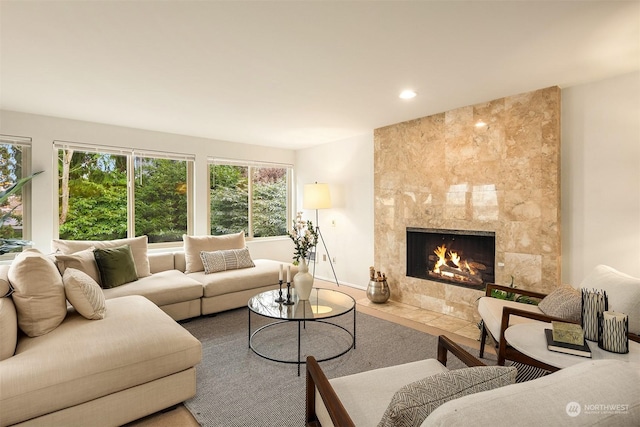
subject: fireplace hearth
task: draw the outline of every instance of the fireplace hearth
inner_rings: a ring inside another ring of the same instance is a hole
[[[487,283],[492,283],[495,279],[495,233],[484,231],[450,230],[422,228],[406,228],[407,254],[407,276],[476,289],[484,289]]]

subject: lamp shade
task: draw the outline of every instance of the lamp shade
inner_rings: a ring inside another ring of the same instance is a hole
[[[331,208],[331,201],[328,183],[315,183],[313,184],[305,184],[303,191],[303,209],[308,209],[312,210],[317,209],[324,209]]]

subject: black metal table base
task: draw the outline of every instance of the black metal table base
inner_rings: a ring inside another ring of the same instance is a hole
[[[248,346],[255,354],[265,359],[276,362],[297,365],[297,375],[300,376],[301,366],[307,362],[301,359],[301,328],[306,328],[306,321],[322,323],[344,330],[351,338],[351,344],[344,350],[337,354],[316,360],[322,362],[335,359],[347,353],[352,349],[356,349],[356,311],[354,306],[353,310],[353,332],[349,331],[346,327],[323,320],[309,319],[301,319],[281,320],[266,324],[251,333],[251,316],[252,310],[248,310]],[[253,338],[260,332],[268,328],[282,324],[294,322],[298,322],[297,351],[297,360],[285,360],[269,356],[257,350],[253,345]]]

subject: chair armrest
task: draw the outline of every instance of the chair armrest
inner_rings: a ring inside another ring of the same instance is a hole
[[[447,360],[447,352],[449,351],[466,365],[470,367],[479,366],[486,366],[483,362],[476,358],[446,336],[440,335],[438,338],[438,347],[437,360],[444,366],[446,366]]]
[[[503,307],[501,322],[499,341],[498,360],[498,365],[504,365],[507,346],[504,334],[509,325],[511,315],[517,316],[548,323],[555,321],[570,323],[580,324],[580,321],[571,321],[564,319],[534,312],[527,311],[512,307]]]
[[[313,356],[308,356],[306,360],[306,397],[305,426],[310,427],[321,426],[315,411],[315,407],[316,389],[317,389],[332,420],[335,426],[343,427],[355,427],[355,425],[316,360]]]
[[[313,356],[308,356],[306,360],[306,396],[305,425],[308,427],[321,427],[315,411],[316,395],[316,388],[321,397],[334,426],[345,427],[355,427],[354,423],[316,360]],[[447,353],[450,352],[468,366],[485,366],[484,363],[476,358],[446,336],[441,335],[438,337],[437,360],[444,366],[446,366],[447,360]]]
[[[490,297],[492,292],[490,292],[494,289],[526,296],[538,298],[543,298],[547,296],[547,294],[537,292],[528,290],[515,288],[508,286],[501,285],[489,283],[487,285],[485,295]]]

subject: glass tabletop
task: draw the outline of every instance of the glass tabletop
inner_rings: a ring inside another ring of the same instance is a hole
[[[292,297],[293,305],[286,305],[282,303],[275,302],[279,295],[279,291],[275,290],[263,292],[249,299],[248,306],[251,311],[257,314],[270,318],[288,320],[307,320],[324,319],[342,315],[354,309],[355,305],[355,300],[350,296],[341,292],[329,289],[317,288],[313,288],[309,300],[299,300],[294,291]],[[283,289],[283,295],[286,299],[286,289]]]

